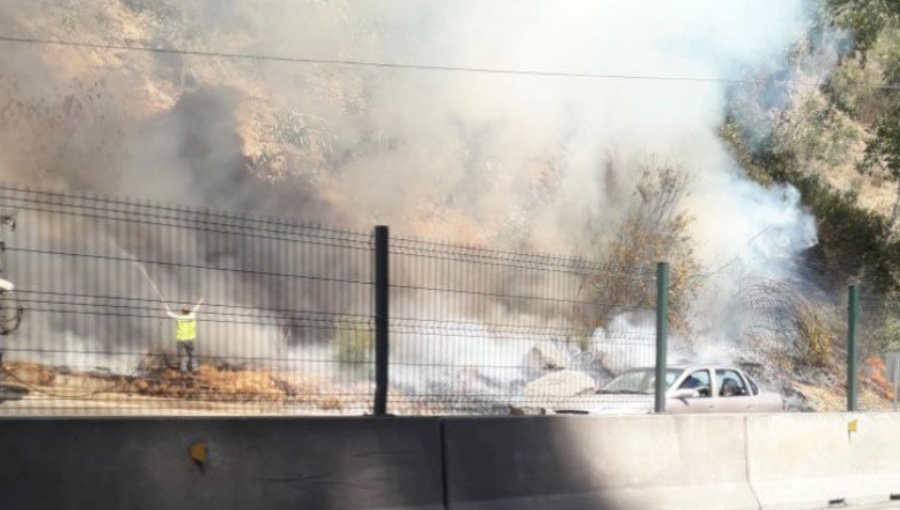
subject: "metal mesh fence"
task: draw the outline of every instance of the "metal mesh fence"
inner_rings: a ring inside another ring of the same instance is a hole
[[[900,352],[900,300],[873,296],[864,296],[860,299],[858,325],[857,370],[857,383],[858,387],[857,408],[862,411],[888,411],[894,408],[896,386],[894,382],[898,366],[889,362]]]
[[[4,357],[4,399],[0,414],[142,414],[342,412],[359,414],[369,409],[373,385],[370,305],[371,297],[371,235],[233,215],[99,197],[0,187],[0,207],[18,211],[15,230],[7,234],[3,277],[15,282],[15,299],[23,310],[20,328],[0,339]],[[196,340],[179,344],[174,321],[185,304],[193,308],[202,296],[206,301],[197,312]],[[188,344],[193,344],[195,364],[186,355]]]
[[[0,415],[156,415],[371,414],[376,390],[375,246],[374,235],[271,219],[124,200],[110,197],[0,186],[0,221],[15,214],[15,229],[3,226],[0,277],[15,284],[15,291],[0,289],[0,350],[3,354],[0,387]],[[619,272],[588,261],[474,248],[410,239],[390,239],[390,331],[388,412],[395,414],[499,413],[652,408],[653,391],[599,396],[597,390],[623,369],[654,365],[656,284],[654,270]]]
[[[654,267],[619,271],[592,261],[393,237],[386,252],[377,251],[376,235],[252,216],[124,200],[111,197],[0,186],[0,404],[0,415],[200,415],[365,414],[377,412],[377,330],[377,288],[389,295],[386,329],[390,335],[387,359],[386,411],[391,414],[519,414],[650,411],[653,406],[653,390],[619,392],[603,386],[625,370],[655,365],[656,283]],[[718,354],[743,366],[766,387],[782,393],[792,410],[841,410],[846,407],[848,300],[808,294],[799,286],[766,278],[741,283],[739,315],[730,318],[735,333]],[[893,353],[900,357],[900,299],[866,295],[860,301],[857,342],[857,408],[862,411],[892,410],[895,395]],[[693,360],[707,346],[676,335],[672,349]],[[380,252],[390,264],[388,284],[379,288],[376,267]],[[179,338],[177,321],[189,321],[194,314],[196,339]]]
[[[654,365],[655,349],[655,278],[653,272],[618,273],[587,261],[449,245],[419,240],[391,239],[391,323],[392,337],[391,356],[392,412],[404,414],[441,413],[497,413],[596,410],[605,407],[641,406],[652,410],[652,387],[649,394],[596,395],[596,390],[626,368]]]

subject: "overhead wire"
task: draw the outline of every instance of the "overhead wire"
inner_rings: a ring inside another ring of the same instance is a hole
[[[646,81],[673,82],[752,84],[763,84],[766,80],[746,78],[723,78],[719,77],[605,73],[530,69],[459,66],[413,63],[387,62],[367,60],[334,59],[201,50],[165,47],[156,47],[130,44],[98,43],[93,42],[18,36],[0,35],[0,43],[42,45],[100,50],[142,52],[159,54],[287,63],[298,64],[375,68],[399,70],[497,75],[599,80]],[[865,84],[860,83],[855,86],[872,89],[891,90],[900,90],[900,86],[883,83]],[[782,80],[786,83],[811,86],[822,86],[821,82],[808,82],[797,80]]]

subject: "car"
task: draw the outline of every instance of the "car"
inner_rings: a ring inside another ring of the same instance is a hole
[[[754,380],[738,368],[722,365],[689,365],[666,368],[666,411],[673,414],[700,413],[761,413],[780,412],[785,410],[785,402],[780,394],[762,390]],[[656,367],[641,367],[624,371],[593,394],[560,400],[547,406],[542,414],[623,414],[652,412],[654,408]]]

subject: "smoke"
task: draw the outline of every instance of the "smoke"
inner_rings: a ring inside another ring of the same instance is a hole
[[[760,69],[790,69],[789,50],[805,32],[814,3],[805,0],[679,1],[568,0],[551,4],[529,0],[429,2],[398,0],[389,3],[264,0],[105,0],[95,9],[73,0],[38,10],[30,0],[12,0],[0,5],[0,28],[5,34],[116,43],[127,39],[141,45],[338,60],[656,77],[652,79],[600,79],[319,65],[7,44],[0,56],[0,180],[105,192],[197,206],[276,215],[367,229],[374,223],[390,224],[395,232],[488,246],[597,257],[603,250],[589,241],[611,235],[631,197],[637,167],[651,156],[687,169],[694,177],[686,208],[695,220],[691,228],[703,264],[714,270],[696,308],[710,331],[723,327],[734,301],[724,297],[743,276],[787,274],[799,253],[816,242],[815,223],[792,188],[763,188],[749,181],[718,136],[735,80]],[[810,66],[823,76],[832,61],[810,56]],[[270,281],[260,293],[284,294],[283,284]],[[810,54],[834,47],[825,38]],[[200,243],[198,257],[209,259],[211,250]],[[139,259],[141,247],[122,246]],[[181,287],[179,296],[197,292]]]
[[[47,163],[39,180],[196,205],[285,211],[278,192],[246,177],[252,159],[278,152],[275,163],[256,168],[272,179],[293,173],[288,210],[304,219],[347,221],[366,227],[377,221],[420,234],[439,229],[441,238],[466,239],[477,229],[480,242],[522,245],[563,254],[583,250],[588,227],[603,218],[614,224],[636,162],[650,153],[681,165],[699,176],[692,210],[698,219],[697,236],[710,259],[724,239],[746,241],[767,226],[768,209],[783,207],[776,194],[742,192],[740,172],[714,133],[723,119],[728,82],[601,80],[240,62],[177,55],[105,54],[113,71],[100,70],[91,59],[97,51],[11,46],[1,66],[19,87],[9,93],[57,112],[68,88],[55,62],[68,61],[77,81],[101,82],[92,92],[69,91],[77,105],[78,143],[68,143],[55,160]],[[27,9],[37,19],[68,15],[79,27],[68,39],[117,41],[102,29],[118,23],[139,32],[137,39],[148,45],[375,62],[730,80],[758,66],[783,59],[805,21],[805,1],[740,2],[726,7],[713,2],[564,2],[551,8],[536,2],[457,2],[441,5],[401,0],[386,8],[351,2],[224,2],[108,1],[96,21],[75,1],[44,12]],[[18,181],[35,178],[25,147],[4,147],[3,178]],[[5,18],[21,21],[12,31],[51,38],[66,29],[48,21],[45,33],[27,27],[16,12],[22,1],[6,5]],[[604,162],[611,157],[623,162],[618,189],[609,189]],[[108,141],[110,125],[122,134]],[[9,153],[26,153],[24,164]],[[735,197],[739,200],[721,209],[718,205]]]
[[[461,320],[454,326],[435,328],[416,327],[401,334],[393,351],[391,381],[395,387],[410,394],[438,395],[448,398],[463,396],[493,397],[498,399],[509,398],[517,394],[529,377],[529,369],[521,363],[534,345],[534,339],[528,335],[492,332],[486,327],[470,320]]]
[[[592,335],[592,349],[603,362],[603,366],[615,373],[619,373],[627,368],[652,366],[655,362],[655,314],[646,311],[624,312],[615,317],[606,328],[597,328]]]

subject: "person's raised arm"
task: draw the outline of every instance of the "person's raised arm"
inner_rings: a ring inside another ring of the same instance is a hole
[[[193,306],[192,313],[193,313],[197,312],[201,307],[203,304],[205,300],[204,296],[203,298],[202,296],[194,307]]]
[[[177,319],[178,315],[172,312],[170,308],[167,303],[163,301],[163,305],[166,311],[166,314],[171,318]]]

